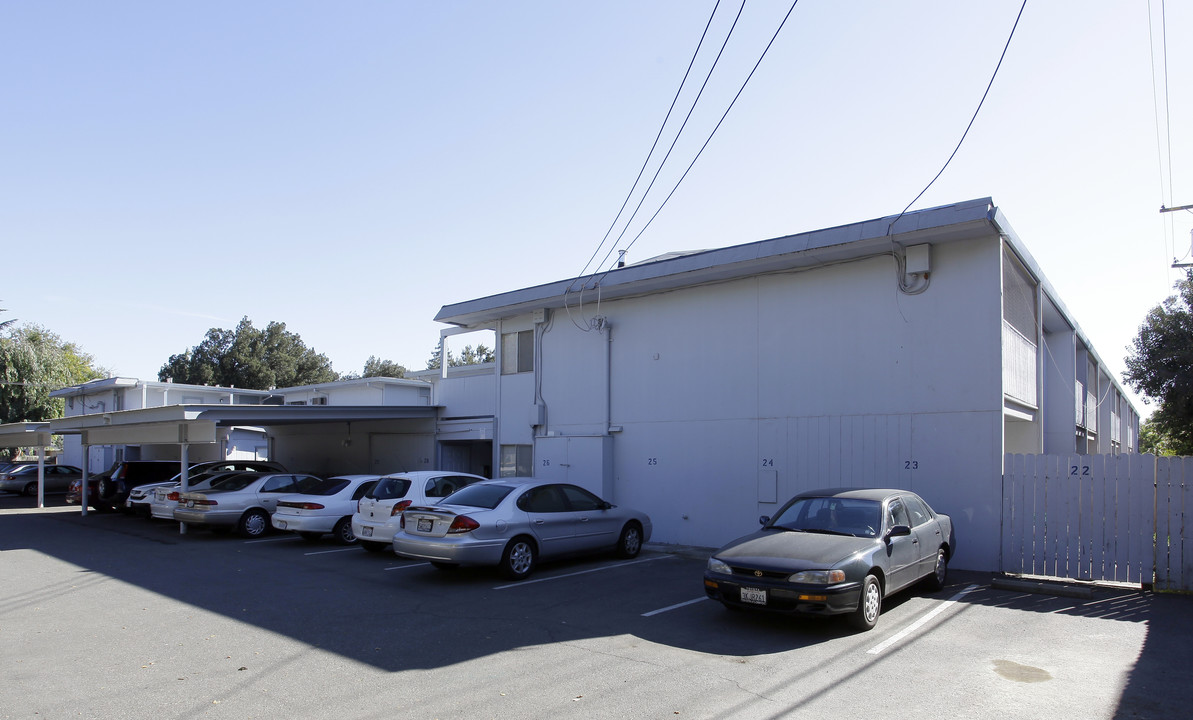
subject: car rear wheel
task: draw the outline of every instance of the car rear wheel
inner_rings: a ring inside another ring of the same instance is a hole
[[[863,581],[857,609],[849,617],[851,624],[860,630],[867,631],[871,629],[876,625],[881,611],[882,599],[882,588],[876,576],[870,573]]]
[[[379,552],[386,548],[386,544],[382,543],[366,541],[361,540],[360,543],[365,550],[371,552]]]
[[[617,551],[618,556],[625,558],[632,558],[637,556],[641,549],[643,536],[641,526],[636,522],[629,522],[623,529],[618,542]]]
[[[524,536],[519,536],[511,541],[506,547],[501,560],[501,569],[503,574],[511,580],[521,580],[529,576],[533,570],[535,565],[537,552],[533,543],[530,539]]]
[[[255,508],[247,511],[242,515],[238,524],[237,530],[242,537],[255,538],[263,536],[267,531],[270,525],[269,515],[259,508]]]
[[[337,522],[332,531],[332,535],[337,543],[346,545],[356,542],[356,537],[353,531],[350,517],[345,517]]]
[[[24,487],[22,493],[26,496],[32,496],[36,494],[37,490],[37,482],[28,482]]]
[[[933,592],[941,590],[945,585],[947,578],[947,556],[944,548],[939,548],[937,554],[933,573],[926,578],[925,583],[926,587]]]

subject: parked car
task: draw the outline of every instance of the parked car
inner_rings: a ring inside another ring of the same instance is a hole
[[[363,548],[370,551],[379,551],[391,547],[401,512],[412,504],[425,505],[434,504],[457,490],[488,478],[470,474],[441,471],[416,471],[389,475],[380,479],[377,484],[360,499],[351,521],[351,528]]]
[[[197,463],[188,467],[188,489],[201,483],[214,475],[232,472],[286,472],[286,468],[279,463],[268,461],[246,460],[222,460]],[[151,507],[157,488],[181,488],[181,472],[162,482],[150,483],[133,488],[129,493],[124,506],[127,511],[144,516],[152,516]],[[172,519],[173,506],[163,515],[167,519]],[[176,493],[173,501],[177,502]]]
[[[863,631],[873,628],[879,619],[883,598],[923,580],[934,591],[945,585],[948,561],[955,548],[951,519],[934,511],[918,495],[899,489],[841,489],[814,490],[794,496],[771,518],[762,516],[760,530],[732,541],[716,551],[708,561],[704,575],[705,594],[732,609],[827,615],[848,614],[851,623]]]
[[[37,495],[38,477],[38,465],[21,463],[0,472],[0,490],[32,496]],[[81,479],[82,469],[67,465],[45,465],[44,470],[44,490],[48,493],[65,493],[71,481]]]
[[[304,494],[287,495],[279,498],[271,520],[276,529],[295,532],[306,540],[316,540],[329,532],[336,541],[342,544],[350,544],[356,541],[352,525],[352,515],[363,495],[370,490],[381,476],[375,475],[347,475],[328,478],[315,487],[307,489]]]
[[[206,490],[181,493],[178,507],[173,511],[174,519],[191,524],[217,529],[234,529],[244,537],[259,537],[268,532],[271,526],[270,516],[282,495],[304,493],[320,484],[321,479],[311,475],[284,473],[263,473],[245,472],[221,478]]]
[[[180,461],[125,461],[116,464],[108,470],[89,477],[88,482],[88,504],[97,511],[108,511],[123,507],[126,499],[133,488],[143,485],[166,480],[178,473],[180,468]],[[69,504],[78,504],[81,500],[81,480],[70,483],[65,500]]]
[[[540,560],[615,550],[622,557],[635,557],[651,536],[652,524],[647,514],[612,504],[576,485],[526,478],[505,478],[474,483],[442,500],[437,506],[410,506],[400,515],[399,530],[392,539],[394,552],[405,557],[430,561],[436,568],[447,569],[462,565],[496,565],[509,578],[519,580],[530,575]]]

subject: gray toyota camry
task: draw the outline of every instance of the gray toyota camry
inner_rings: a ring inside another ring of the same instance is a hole
[[[802,492],[786,503],[774,517],[761,517],[762,529],[728,543],[710,556],[703,576],[706,595],[732,609],[829,615],[848,614],[851,624],[866,631],[876,626],[884,597],[923,580],[931,591],[944,587],[948,562],[955,548],[950,517],[935,512],[917,495],[905,490],[841,488]]]

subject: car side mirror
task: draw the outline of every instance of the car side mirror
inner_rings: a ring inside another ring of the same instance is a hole
[[[764,526],[770,523],[771,517],[766,515],[759,516],[759,521],[760,525]]]
[[[906,525],[895,525],[887,532],[887,538],[899,536],[907,536],[911,535],[911,528]]]

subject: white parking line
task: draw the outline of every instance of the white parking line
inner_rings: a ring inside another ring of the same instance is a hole
[[[494,587],[493,590],[500,590],[517,587],[522,587],[533,584],[591,573],[601,571],[662,559],[673,557],[669,555],[664,555],[656,557],[648,558],[624,562],[592,569],[548,577],[539,578],[534,580],[525,580],[500,586]]]
[[[967,587],[939,605],[912,624],[866,652],[870,654],[877,655],[903,639],[927,623],[942,612],[956,604],[958,600],[971,591],[976,590],[979,586],[975,584]]]
[[[280,537],[245,541],[244,544],[251,544],[271,542],[292,541],[300,540],[301,538],[295,536],[293,537]]]
[[[421,562],[408,565],[399,566],[395,566],[384,568],[385,571],[407,569],[409,568],[420,567],[431,565],[429,562]]]
[[[676,609],[684,607],[709,599],[707,596],[684,602],[641,614],[642,617],[649,617]]]
[[[307,556],[334,553],[354,551],[358,551],[358,548],[342,548],[338,549],[319,551],[315,551],[303,553]]]

